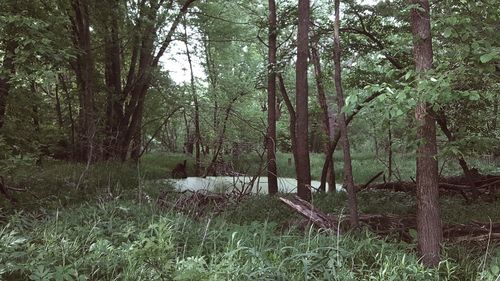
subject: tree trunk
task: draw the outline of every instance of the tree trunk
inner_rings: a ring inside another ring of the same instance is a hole
[[[294,166],[297,167],[297,160],[296,137],[296,117],[295,110],[292,104],[285,86],[284,80],[280,72],[277,75],[278,79],[279,87],[281,95],[282,96],[288,111],[290,117],[289,118],[289,128],[291,143],[291,148],[294,160]]]
[[[195,150],[195,175],[198,176],[200,175],[200,168],[201,162],[200,155],[200,151],[201,135],[200,131],[199,110],[199,105],[196,91],[193,68],[192,64],[191,55],[189,48],[187,29],[187,25],[185,21],[183,25],[184,29],[184,40],[186,51],[186,53],[189,65],[190,73],[190,79],[191,93],[193,98],[194,106],[194,123],[195,130],[194,134]]]
[[[297,57],[296,66],[296,139],[297,164],[296,168],[298,196],[307,201],[311,201],[311,191],[310,186],[311,182],[309,152],[308,131],[308,50],[309,11],[310,5],[308,0],[299,0],[298,13]]]
[[[112,9],[110,9],[107,21],[110,26],[105,38],[105,79],[107,95],[106,106],[106,139],[104,145],[104,158],[107,159],[117,156],[115,151],[117,144],[119,123],[123,116],[123,107],[124,99],[122,93],[121,70],[121,50],[119,38],[118,14],[118,4],[116,1],[112,1],[111,5]]]
[[[276,5],[274,0],[269,0],[269,34],[268,39],[269,43],[268,50],[268,84],[267,88],[268,94],[268,119],[267,142],[267,164],[268,186],[268,191],[269,195],[275,195],[278,191],[277,174],[276,151],[276,75],[275,71],[276,63],[276,52],[277,48],[276,44],[277,36],[277,26]]]
[[[11,38],[7,38],[5,43],[5,48],[3,58],[3,63],[2,67],[3,69],[4,77],[0,77],[0,129],[2,129],[4,125],[5,121],[5,117],[7,106],[7,101],[9,93],[11,89],[11,84],[10,80],[15,73],[15,67],[14,62],[15,50],[18,44]],[[7,37],[15,35],[14,27],[8,24],[6,30]]]
[[[430,106],[426,101],[422,100],[417,104],[415,115],[418,125],[418,129],[417,136],[420,142],[417,151],[417,173],[416,177],[417,191],[417,217],[418,247],[424,265],[429,266],[438,266],[440,259],[440,244],[442,240],[442,227],[439,207],[438,178],[436,131],[435,121],[433,117],[430,113]],[[411,9],[411,26],[414,39],[413,47],[416,70],[423,77],[426,71],[432,67],[432,45],[430,29],[430,10],[428,0],[411,0],[410,3],[419,7]]]
[[[313,62],[315,72],[315,76],[318,102],[322,110],[323,118],[323,127],[326,137],[326,142],[324,143],[324,147],[325,159],[328,159],[327,155],[329,151],[330,139],[332,135],[331,131],[332,127],[330,124],[332,110],[329,107],[327,101],[323,83],[323,75],[321,67],[320,59],[317,47],[315,42],[311,44],[311,58]],[[336,192],[335,183],[335,176],[333,168],[333,159],[327,162],[328,167],[327,174],[327,180],[330,192]],[[325,192],[326,188],[324,184],[320,184],[319,189],[321,192]]]
[[[340,2],[339,0],[335,0],[335,12],[334,35],[334,62],[335,68],[334,75],[335,87],[337,95],[337,101],[339,112],[339,125],[342,137],[344,168],[344,174],[345,184],[347,188],[349,209],[350,216],[349,219],[352,228],[357,228],[359,224],[357,205],[355,186],[353,180],[352,167],[347,125],[345,113],[342,110],[345,104],[341,80],[341,69],[340,28],[340,17],[339,10]]]
[[[95,135],[94,91],[94,64],[91,41],[90,30],[90,20],[87,0],[73,0],[71,3],[74,14],[71,18],[72,23],[74,44],[78,52],[76,56],[76,60],[73,66],[75,71],[79,91],[80,109],[78,120],[78,129],[77,158],[81,161],[92,161],[93,136]]]
[[[468,165],[465,159],[460,155],[457,159],[458,162],[463,171],[464,175],[472,189],[472,193],[475,200],[479,195],[479,191],[476,190],[476,185],[474,182],[474,173],[470,170]],[[450,143],[457,141],[455,137],[448,127],[448,124],[445,112],[443,111],[438,111],[440,112],[434,113],[436,120],[441,130],[445,135]],[[467,197],[467,201],[469,200]]]
[[[391,182],[392,178],[393,166],[393,158],[392,141],[393,143],[392,137],[391,118],[391,114],[389,114],[388,127],[388,142],[387,146],[388,158],[388,182]]]
[[[70,122],[70,128],[71,144],[72,152],[71,159],[75,160],[76,156],[76,129],[75,120],[73,114],[73,107],[71,94],[69,92],[65,78],[63,74],[59,74],[58,78],[61,84],[63,91],[66,96],[66,100],[68,109],[68,115]]]
[[[63,118],[62,114],[61,103],[59,93],[59,88],[57,84],[56,83],[55,90],[55,97],[56,103],[55,108],[57,116],[57,122],[60,130],[63,130],[64,126]]]

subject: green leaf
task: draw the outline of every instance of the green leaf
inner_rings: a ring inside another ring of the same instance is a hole
[[[490,61],[495,58],[495,53],[487,53],[489,54],[485,54],[480,57],[481,64],[482,63],[486,63]]]
[[[449,38],[450,37],[452,33],[452,29],[448,27],[448,28],[445,29],[443,33],[443,35],[445,38]]]
[[[500,273],[500,267],[497,265],[493,265],[491,268],[491,272],[494,273],[492,274],[496,276],[497,275]]]

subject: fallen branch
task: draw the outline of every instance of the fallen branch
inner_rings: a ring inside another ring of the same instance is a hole
[[[410,230],[417,228],[415,216],[411,214],[407,215],[385,214],[359,214],[360,223],[368,227],[375,233],[379,235],[388,236],[399,235],[400,239],[409,243],[414,243],[415,238],[410,235]],[[443,236],[446,241],[457,243],[478,243],[487,241],[500,243],[500,223],[486,223],[474,222],[470,224],[465,224],[445,225],[443,228]],[[336,215],[326,214],[316,208],[311,204],[301,199],[297,196],[291,199],[280,197],[279,200],[297,212],[318,228],[328,230],[332,233],[339,233],[339,226],[348,228],[348,224],[342,222],[348,222],[348,215],[341,220]],[[302,225],[300,221],[295,224]]]

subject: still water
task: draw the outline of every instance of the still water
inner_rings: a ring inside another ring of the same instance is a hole
[[[190,177],[183,179],[169,179],[169,182],[173,183],[173,186],[179,190],[190,190],[194,191],[201,190],[208,190],[216,192],[229,192],[234,189],[250,191],[254,193],[266,194],[268,190],[268,181],[267,177],[261,177],[255,178],[247,176],[213,176],[204,178],[200,177]],[[297,183],[296,179],[290,178],[278,178],[278,186],[279,192],[288,193],[293,193],[297,191],[296,188]],[[312,181],[310,185],[317,189],[320,185],[320,181]],[[336,187],[337,191],[344,191],[341,184],[337,184]]]

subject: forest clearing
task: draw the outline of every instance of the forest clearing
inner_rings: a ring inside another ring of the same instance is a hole
[[[461,0],[233,0],[1,0],[0,5],[0,280],[471,280],[500,281],[500,13],[496,0],[465,1]]]

